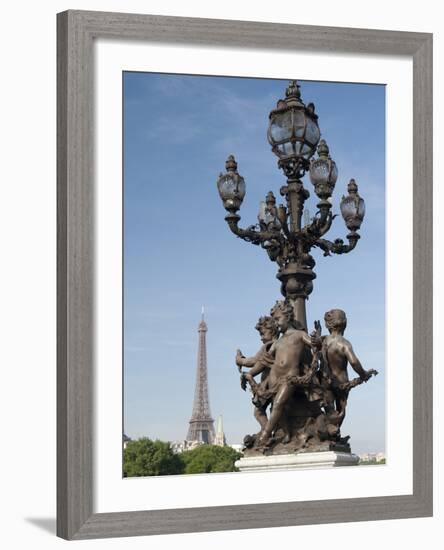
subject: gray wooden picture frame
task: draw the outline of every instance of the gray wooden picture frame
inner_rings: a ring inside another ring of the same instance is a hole
[[[420,33],[189,18],[81,11],[67,11],[57,15],[58,83],[57,106],[58,258],[57,442],[57,534],[66,539],[77,539],[256,528],[432,516],[432,494],[432,34]],[[93,103],[93,43],[96,38],[133,39],[162,43],[191,44],[313,51],[327,51],[406,56],[413,59],[413,228],[414,274],[413,325],[413,495],[344,499],[109,513],[93,513],[93,376],[94,266]]]

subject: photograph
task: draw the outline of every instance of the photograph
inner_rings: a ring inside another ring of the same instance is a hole
[[[440,282],[444,277],[439,208],[444,186],[432,178],[444,172],[439,139],[439,92],[444,86],[444,34],[437,3],[428,0],[411,10],[382,0],[350,6],[350,2],[320,0],[314,4],[188,0],[44,2],[23,1],[2,5],[5,84],[1,86],[5,171],[2,217],[5,249],[2,290],[5,443],[1,511],[4,549],[66,550],[67,541],[80,550],[199,550],[312,548],[319,545],[414,550],[441,540],[444,526],[443,442],[444,407],[439,407],[441,357],[439,316],[444,307]]]
[[[122,435],[123,477],[134,477],[205,473],[267,471],[300,468],[376,465],[386,464],[385,374],[386,370],[385,316],[386,254],[385,124],[386,90],[382,84],[171,74],[123,71],[123,430]]]

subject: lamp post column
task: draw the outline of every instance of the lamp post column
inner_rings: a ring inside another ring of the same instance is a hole
[[[309,196],[309,192],[304,187],[302,182],[297,178],[293,177],[289,177],[287,181],[287,185],[281,188],[281,193],[286,199],[288,205],[290,222],[290,238],[292,242],[293,253],[287,265],[279,270],[277,277],[282,282],[281,289],[282,294],[290,300],[293,305],[295,318],[307,330],[306,307],[306,301],[313,288],[312,280],[316,277],[315,273],[311,269],[314,265],[314,259],[304,250],[302,241],[299,234],[302,228],[302,215],[305,202]]]
[[[309,192],[304,188],[302,182],[297,179],[292,179],[288,178],[287,185],[281,188],[281,195],[285,195],[289,206],[290,222],[290,231],[294,234],[301,230],[301,224],[303,209],[305,201],[309,196]]]
[[[290,263],[283,269],[278,272],[277,277],[282,283],[281,288],[282,294],[289,299],[292,304],[294,309],[295,319],[300,322],[303,328],[307,329],[306,306],[306,301],[313,288],[312,280],[316,277],[315,273],[310,269],[297,263]]]

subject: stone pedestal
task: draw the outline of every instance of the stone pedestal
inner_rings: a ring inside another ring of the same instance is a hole
[[[359,464],[359,457],[351,453],[332,451],[323,451],[319,452],[309,452],[292,454],[261,456],[254,456],[244,457],[235,462],[235,466],[242,472],[253,472],[304,469],[322,469],[336,467],[353,466]]]

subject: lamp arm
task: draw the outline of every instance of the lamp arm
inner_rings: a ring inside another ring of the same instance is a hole
[[[273,239],[279,238],[279,232],[261,231],[256,230],[253,225],[245,229],[239,227],[238,223],[240,220],[240,216],[236,214],[228,214],[225,218],[230,229],[234,234],[243,240],[247,242],[251,242],[252,244],[259,245],[264,242]]]
[[[348,245],[344,244],[343,239],[337,238],[333,242],[326,239],[318,239],[313,245],[321,248],[324,252],[324,257],[332,254],[341,254],[348,253],[355,248],[360,236],[357,232],[353,231],[347,235]]]
[[[300,230],[289,235],[289,240],[295,243],[301,240],[311,247],[314,246],[318,246],[325,251],[330,251],[334,244],[319,238],[328,232],[336,215],[332,215],[330,211],[325,218],[323,224],[320,223],[320,219],[316,219],[309,225]],[[319,240],[320,244],[317,244]]]
[[[337,217],[337,214],[333,215],[330,211],[327,216],[324,224],[318,228],[318,233],[319,237],[321,237],[327,233],[330,229],[334,218]]]

